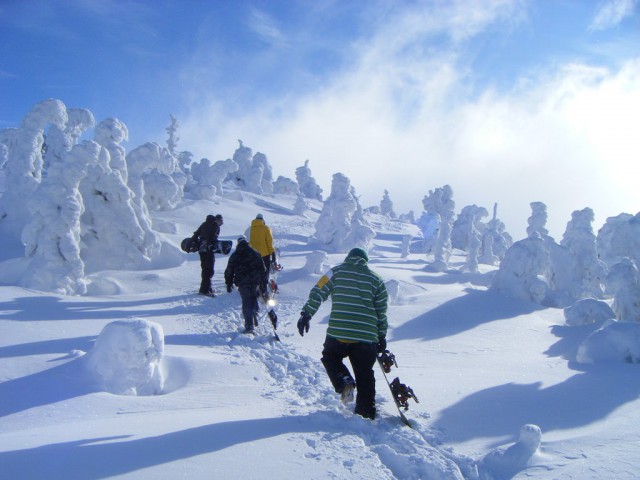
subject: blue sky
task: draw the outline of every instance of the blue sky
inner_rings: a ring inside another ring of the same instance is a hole
[[[457,210],[473,202],[490,210],[497,201],[499,214],[516,240],[523,237],[531,201],[547,203],[551,233],[559,240],[573,209],[594,208],[597,229],[607,216],[640,211],[638,187],[640,139],[640,5],[638,0],[591,1],[587,0],[368,1],[344,0],[186,1],[1,0],[0,5],[0,128],[14,127],[36,102],[50,97],[62,100],[69,107],[89,108],[98,121],[115,116],[129,127],[128,151],[148,141],[164,142],[170,113],[181,123],[179,148],[214,161],[231,157],[238,141],[268,156],[276,174],[293,178],[295,169],[306,160],[328,196],[332,174],[340,171],[350,177],[365,207],[378,203],[387,188],[399,212],[421,212],[423,196],[446,183],[452,185]]]

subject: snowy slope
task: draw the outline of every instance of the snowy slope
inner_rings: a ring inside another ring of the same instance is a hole
[[[399,421],[379,371],[377,375],[380,416],[374,423],[354,416],[333,391],[319,361],[329,307],[325,304],[314,318],[308,335],[301,339],[295,328],[299,311],[318,275],[306,273],[303,268],[314,245],[308,242],[321,206],[317,202],[308,218],[292,215],[293,199],[285,196],[263,197],[231,190],[220,202],[186,201],[178,209],[154,214],[154,225],[162,240],[176,246],[211,213],[221,213],[226,220],[220,237],[234,240],[260,211],[273,229],[284,269],[279,276],[278,314],[280,342],[274,342],[265,321],[256,339],[239,334],[242,325],[239,294],[224,292],[222,274],[228,257],[217,256],[213,285],[220,294],[213,299],[196,295],[200,272],[197,254],[182,254],[180,266],[144,271],[107,271],[92,273],[88,296],[66,297],[9,286],[0,287],[0,473],[6,479],[191,478],[293,479],[362,478],[432,479],[449,478],[635,478],[640,463],[637,366],[624,364],[587,367],[574,363],[578,343],[598,326],[567,327],[561,310],[505,298],[487,290],[493,269],[487,266],[476,275],[455,270],[465,259],[458,255],[447,273],[429,273],[424,254],[400,258],[401,237],[412,227],[371,217],[379,234],[370,253],[372,267],[387,280],[396,280],[401,287],[390,307],[389,348],[395,353],[400,367],[391,373],[413,388],[419,399],[407,413],[415,428],[404,427]],[[162,368],[166,378],[164,393],[153,396],[114,395],[95,387],[83,361],[103,327],[114,320],[143,318],[163,326],[165,346]],[[533,423],[542,429],[542,446],[534,454],[517,441],[520,428]],[[331,265],[342,261],[344,254],[331,254]]]

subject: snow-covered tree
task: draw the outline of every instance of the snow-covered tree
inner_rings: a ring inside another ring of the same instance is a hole
[[[169,150],[153,142],[149,142],[131,151],[127,156],[130,172],[128,184],[137,196],[142,192],[146,206],[151,210],[169,210],[175,208],[177,204],[183,197],[182,185],[178,184],[174,175],[178,170],[177,159],[170,154]]]
[[[306,216],[306,212],[310,211],[310,206],[308,202],[303,195],[299,194],[298,193],[296,201],[294,205],[294,214],[302,216]]]
[[[433,250],[434,254],[434,262],[430,265],[430,269],[437,271],[445,271],[448,266],[448,261],[452,251],[451,238],[451,233],[453,222],[455,204],[453,200],[453,191],[449,185],[446,185],[433,191],[429,191],[429,195],[424,197],[423,204],[425,211],[429,214],[438,215],[440,220],[437,239]]]
[[[120,144],[124,141],[128,140],[128,130],[125,124],[116,118],[109,118],[99,123],[95,130],[94,139],[96,143],[106,148],[110,156],[110,168],[119,172],[124,182],[128,182],[128,172],[125,148]]]
[[[594,219],[594,213],[592,209],[586,208],[572,212],[572,219],[568,223],[561,243],[569,252],[573,260],[574,276],[571,294],[577,299],[588,297],[601,298],[603,294],[603,285],[606,272],[606,265],[598,259],[596,248],[596,237],[591,226]]]
[[[259,171],[260,175],[256,175],[255,178],[256,188],[259,184],[260,189],[263,194],[273,194],[273,171],[266,155],[258,151],[253,157],[253,161],[252,172]]]
[[[545,227],[548,219],[547,210],[547,206],[541,202],[531,202],[530,206],[532,210],[532,214],[528,219],[527,236],[531,238],[537,235],[543,238],[549,237],[548,231]]]
[[[613,219],[609,218],[604,226],[599,233],[599,252],[608,264],[614,264],[625,258],[630,258],[640,268],[640,213],[633,216],[623,214]],[[607,226],[607,236],[603,233]]]
[[[38,187],[42,178],[44,134],[47,125],[56,125],[59,129],[64,129],[68,119],[66,107],[60,100],[49,99],[36,104],[33,108],[23,119],[19,128],[7,131],[2,135],[3,141],[7,148],[8,154],[4,170],[6,178],[6,190],[0,200],[0,220],[9,231],[16,235],[20,234],[29,216],[29,212],[24,198],[30,198]]]
[[[316,182],[315,178],[313,178],[309,166],[309,160],[306,160],[303,166],[297,168],[295,172],[300,191],[305,197],[318,200],[322,200],[322,190]]]
[[[324,205],[315,227],[315,237],[333,252],[345,252],[357,245],[364,243],[370,233],[365,230],[368,226],[361,214],[355,215],[359,208],[359,203],[350,184],[350,180],[340,172],[333,175],[331,193]]]
[[[148,266],[151,256],[159,254],[160,244],[156,236],[151,232],[148,211],[144,203],[142,190],[139,197],[140,201],[137,206],[140,210],[140,218],[135,209],[134,193],[124,181],[120,171],[112,169],[109,151],[104,147],[100,152],[96,165],[90,165],[87,170],[87,175],[80,183],[80,189],[86,210],[82,216],[82,242],[85,247],[82,254],[88,272],[106,268],[115,268],[128,269]],[[139,222],[139,218],[145,219],[144,229]],[[134,165],[134,171],[138,168]]]
[[[9,155],[9,151],[8,146],[4,143],[2,142],[3,136],[1,130],[0,133],[0,169],[3,169],[8,159]]]
[[[178,154],[178,163],[182,171],[186,174],[190,174],[190,167],[192,163],[193,159],[193,154],[188,151],[183,151]]]
[[[179,125],[178,121],[174,115],[170,114],[170,125],[165,129],[168,135],[167,142],[167,147],[171,155],[175,157],[178,157],[177,147],[179,139],[177,132]]]
[[[273,193],[273,176],[272,169],[265,154],[259,152],[253,155],[251,148],[247,147],[243,144],[242,140],[238,140],[239,146],[234,153],[233,160],[238,166],[237,170],[227,176],[227,180],[233,181],[240,189],[259,194],[269,194]]]
[[[432,213],[423,211],[422,214],[416,223],[421,232],[423,240],[423,253],[428,254],[432,253],[438,238],[440,226],[440,215],[437,213]]]
[[[398,215],[398,220],[402,222],[412,224],[416,224],[415,215],[414,211],[410,211],[407,213]]]
[[[293,180],[289,178],[283,176],[279,176],[273,184],[273,193],[278,194],[282,194],[298,196],[300,194],[300,190],[298,184]]]
[[[478,272],[478,260],[482,243],[482,232],[481,219],[489,214],[488,213],[485,208],[474,205],[467,211],[471,213],[471,216],[467,225],[467,258],[464,268],[471,272]]]
[[[376,234],[365,217],[363,210],[356,194],[355,188],[352,185],[351,190],[352,195],[356,200],[356,210],[351,219],[351,230],[346,240],[346,246],[359,247],[368,250],[370,246],[370,242],[375,238]]]
[[[191,164],[191,169],[192,183],[187,187],[189,192],[197,198],[213,200],[216,195],[221,196],[224,194],[223,183],[225,179],[233,175],[238,171],[238,166],[236,162],[230,159],[215,162],[212,166],[208,159],[204,158],[199,162]]]
[[[394,210],[394,205],[390,198],[388,190],[385,189],[384,192],[383,197],[380,203],[380,212],[381,214],[391,218],[396,218],[396,214]]]
[[[504,223],[497,218],[497,202],[493,209],[493,218],[486,224],[486,228],[482,236],[482,241],[481,254],[478,262],[489,265],[498,265],[500,261],[504,258],[506,252],[513,243],[512,237],[506,231]]]
[[[605,279],[606,287],[607,292],[614,295],[612,307],[617,319],[623,321],[631,321],[640,322],[640,275],[636,266],[630,259],[623,259],[611,267]]]
[[[452,247],[468,252],[470,238],[469,237],[470,232],[475,229],[481,236],[486,230],[487,226],[481,223],[482,218],[486,217],[488,213],[484,207],[480,207],[476,205],[468,205],[463,208],[453,223],[451,234],[451,241]]]
[[[152,258],[159,254],[161,246],[159,240],[152,229],[152,223],[148,207],[145,201],[145,185],[144,176],[154,170],[158,170],[158,167],[162,168],[163,161],[169,162],[170,157],[167,151],[155,143],[147,143],[130,152],[126,158],[129,171],[129,178],[127,184],[133,193],[131,205],[133,207],[139,225],[142,229],[144,233],[142,251],[146,257]],[[179,195],[177,186],[174,184],[175,190],[173,187],[164,197],[169,198],[175,194],[177,198]],[[169,178],[167,175],[167,182],[169,182]]]
[[[46,136],[46,151],[44,155],[44,168],[47,169],[54,163],[59,163],[67,152],[71,150],[73,146],[77,144],[78,140],[85,130],[94,126],[96,122],[93,115],[88,109],[68,108],[67,111],[68,120],[64,128],[54,124],[50,126]]]
[[[253,157],[252,149],[243,145],[243,141],[238,138],[239,146],[234,153],[232,160],[238,165],[238,170],[228,177],[234,181],[241,189],[246,189],[247,185],[247,177],[249,177],[253,163],[252,161]]]
[[[51,164],[47,174],[33,196],[29,198],[28,206],[31,212],[30,220],[23,231],[22,240],[25,245],[25,256],[31,260],[29,266],[21,278],[21,285],[41,291],[50,291],[61,294],[85,294],[86,290],[85,266],[80,254],[81,216],[84,211],[84,204],[79,189],[80,181],[85,177],[88,165],[98,164],[101,148],[96,142],[86,141],[75,146]]]

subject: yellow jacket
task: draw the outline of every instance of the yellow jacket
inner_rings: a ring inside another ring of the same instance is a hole
[[[257,250],[262,257],[268,256],[274,253],[273,242],[273,238],[271,230],[265,223],[263,219],[254,219],[251,223],[250,232],[248,237],[250,246]]]

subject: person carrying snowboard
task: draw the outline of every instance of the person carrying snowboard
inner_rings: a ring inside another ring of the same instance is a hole
[[[245,329],[244,333],[253,333],[258,320],[258,297],[264,274],[264,264],[259,253],[248,244],[246,237],[240,236],[237,241],[237,245],[235,251],[231,254],[224,274],[227,292],[231,293],[235,284],[238,288],[242,303],[242,311],[244,319]]]
[[[261,287],[263,294],[267,294],[268,290],[269,274],[271,269],[271,265],[276,263],[276,256],[273,244],[273,237],[271,229],[266,224],[263,216],[260,212],[251,223],[251,225],[247,232],[246,231],[249,245],[260,253],[265,267],[265,272]]]
[[[219,214],[217,215],[207,215],[206,219],[193,234],[192,239],[194,242],[198,242],[201,267],[201,281],[199,294],[215,297],[212,287],[211,282],[214,272],[215,257],[214,252],[220,232],[220,228],[223,224],[223,216]]]
[[[348,254],[344,262],[328,271],[311,290],[307,301],[303,307],[297,325],[301,337],[310,329],[310,320],[324,301],[331,296],[332,304],[321,360],[336,392],[341,394],[342,403],[353,401],[353,391],[357,389],[355,413],[365,418],[372,420],[376,418],[374,365],[377,360],[377,353],[382,353],[386,348],[388,294],[384,282],[380,276],[368,267],[368,254],[361,248],[353,248]],[[347,356],[352,367],[353,377],[343,361]]]

